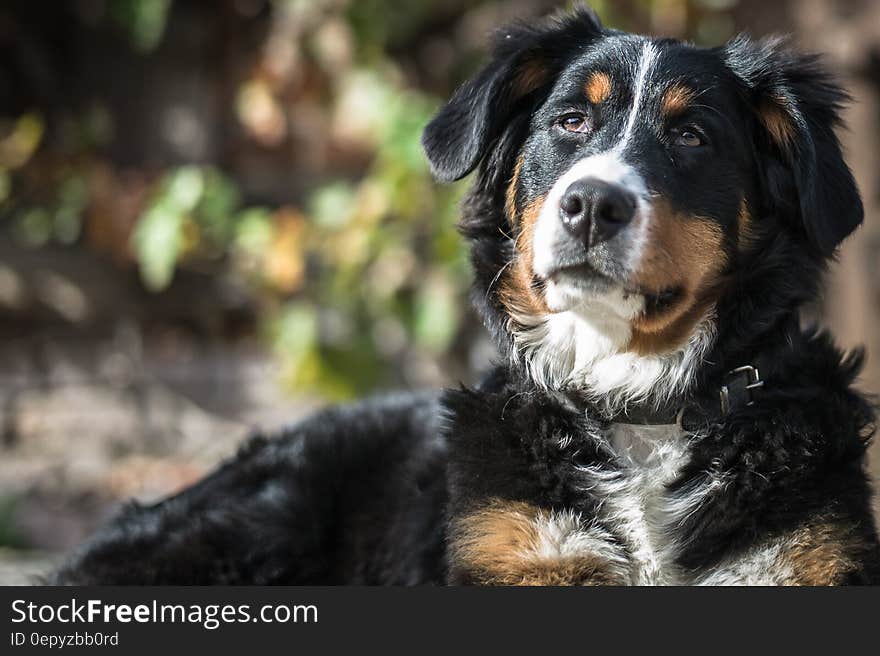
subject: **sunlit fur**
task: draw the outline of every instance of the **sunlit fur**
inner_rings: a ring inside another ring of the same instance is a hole
[[[627,404],[648,403],[659,406],[686,392],[702,359],[711,347],[714,335],[714,317],[710,314],[702,322],[683,347],[673,352],[655,355],[642,355],[624,350],[630,338],[629,323],[617,317],[596,316],[595,309],[599,303],[594,300],[586,317],[573,310],[542,317],[512,317],[512,330],[518,348],[511,354],[515,361],[522,359],[535,383],[549,389],[577,388],[610,413],[626,409]]]

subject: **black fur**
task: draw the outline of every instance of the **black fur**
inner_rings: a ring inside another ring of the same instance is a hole
[[[590,11],[584,10],[576,15],[562,17],[553,31],[518,23],[500,31],[494,37],[492,61],[472,79],[462,85],[425,130],[423,143],[432,171],[438,180],[449,182],[463,177],[472,171],[489,151],[489,145],[498,139],[503,127],[518,114],[528,110],[548,87],[574,51],[587,45],[600,36],[602,28],[597,17]],[[534,66],[536,80],[517,78],[528,71]]]
[[[802,221],[811,243],[825,256],[832,254],[837,245],[863,221],[863,206],[851,173],[845,162],[834,129],[840,127],[839,114],[843,105],[849,98],[834,82],[815,55],[797,55],[782,49],[779,41],[771,40],[756,44],[741,36],[724,49],[725,60],[732,71],[743,81],[749,103],[756,108],[768,95],[782,100],[797,130],[791,153],[765,152],[763,157],[770,159],[780,158],[792,172]],[[771,198],[785,186],[786,182],[773,179],[781,173],[777,167],[768,167],[767,178]]]
[[[188,584],[396,584],[439,583],[444,580],[443,530],[445,446],[438,436],[438,403],[434,396],[401,396],[325,411],[273,438],[257,437],[246,443],[237,456],[192,488],[152,506],[129,505],[112,523],[74,553],[49,582],[64,584]]]
[[[425,131],[423,144],[437,178],[451,181],[478,169],[460,221],[474,264],[473,302],[499,347],[503,362],[475,389],[450,389],[441,398],[404,397],[327,411],[273,439],[252,441],[237,457],[191,489],[151,507],[132,506],[73,555],[51,580],[56,583],[336,583],[407,584],[469,581],[447,556],[446,523],[495,499],[523,501],[548,510],[570,510],[597,518],[604,500],[590,492],[596,472],[619,467],[606,441],[594,439],[611,421],[604,409],[577,391],[539,388],[517,356],[508,315],[494,285],[516,248],[505,211],[505,197],[518,155],[524,159],[516,206],[545,192],[567,165],[612,137],[609,126],[624,119],[625,99],[594,120],[597,126],[593,141],[563,141],[547,129],[553,112],[598,57],[619,63],[621,76],[631,69],[642,38],[603,28],[591,11],[579,10],[537,26],[516,26],[497,34],[491,63],[458,90]],[[669,487],[670,497],[684,496],[713,472],[725,472],[725,485],[668,532],[679,546],[675,564],[686,572],[704,571],[754,544],[824,518],[858,539],[848,583],[880,583],[880,557],[865,470],[865,451],[873,431],[873,408],[852,386],[862,361],[859,355],[843,355],[824,334],[796,329],[798,307],[816,296],[827,259],[862,219],[861,200],[834,133],[845,96],[813,57],[790,54],[777,42],[739,39],[722,48],[707,51],[664,39],[654,42],[665,58],[664,77],[711,81],[705,120],[716,143],[709,155],[675,151],[667,157],[646,133],[636,139],[641,174],[675,206],[714,221],[723,233],[727,264],[715,307],[716,338],[679,403],[715,394],[726,371],[760,356],[770,364],[762,372],[766,389],[757,403],[710,422],[691,445],[689,460]],[[772,141],[759,117],[766,102],[776,103],[794,127],[790,149]],[[746,198],[755,220],[749,249],[736,246],[739,199]]]

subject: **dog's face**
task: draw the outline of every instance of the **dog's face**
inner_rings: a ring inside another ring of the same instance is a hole
[[[720,290],[724,274],[749,226],[749,206],[753,201],[751,151],[742,137],[750,129],[732,78],[716,54],[672,43],[658,43],[625,35],[613,35],[598,41],[589,51],[572,59],[558,75],[545,101],[535,111],[507,189],[507,216],[518,236],[517,276],[510,276],[504,289],[508,307],[513,314],[573,312],[625,324],[629,349],[651,353],[681,345],[707,311]]]
[[[426,130],[423,144],[439,179],[458,179],[483,162],[462,227],[473,242],[478,291],[487,300],[482,309],[491,328],[511,338],[512,355],[525,361],[536,380],[552,385],[578,384],[604,396],[618,389],[631,399],[647,397],[666,376],[668,394],[680,392],[719,330],[719,316],[729,314],[730,305],[760,306],[760,298],[743,299],[744,282],[784,250],[792,257],[793,281],[800,275],[809,296],[815,271],[862,218],[861,202],[833,131],[842,95],[812,58],[792,56],[772,42],[756,45],[742,39],[717,49],[703,49],[671,40],[657,40],[604,29],[590,12],[582,11],[536,28],[516,27],[500,34],[493,61],[457,92]],[[788,286],[791,280],[765,278],[757,284]],[[791,292],[792,305],[804,299]]]

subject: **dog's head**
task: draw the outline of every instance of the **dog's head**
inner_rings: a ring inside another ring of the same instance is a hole
[[[437,179],[456,180],[480,168],[461,226],[473,242],[477,303],[501,341],[538,382],[555,387],[574,385],[601,397],[626,401],[682,393],[707,350],[717,345],[722,320],[771,322],[813,294],[821,264],[862,220],[862,204],[834,132],[843,95],[813,57],[793,55],[775,41],[755,43],[741,37],[722,48],[704,49],[674,40],[647,38],[603,28],[592,12],[581,10],[536,27],[516,26],[498,33],[491,62],[458,90],[428,126],[422,141]]]

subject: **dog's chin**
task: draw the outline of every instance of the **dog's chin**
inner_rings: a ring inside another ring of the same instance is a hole
[[[561,269],[553,272],[545,280],[545,299],[548,307],[553,313],[572,312],[580,315],[591,316],[599,315],[607,319],[616,319],[628,322],[640,314],[645,309],[645,296],[637,291],[627,289],[626,285],[587,266]]]
[[[573,311],[579,314],[593,315],[598,312],[610,318],[616,315],[621,319],[631,320],[641,315],[654,315],[661,314],[676,303],[682,293],[682,288],[675,286],[656,292],[640,288],[636,285],[605,274],[588,264],[577,266],[560,268],[551,272],[544,280],[545,298],[548,308],[555,313]]]

